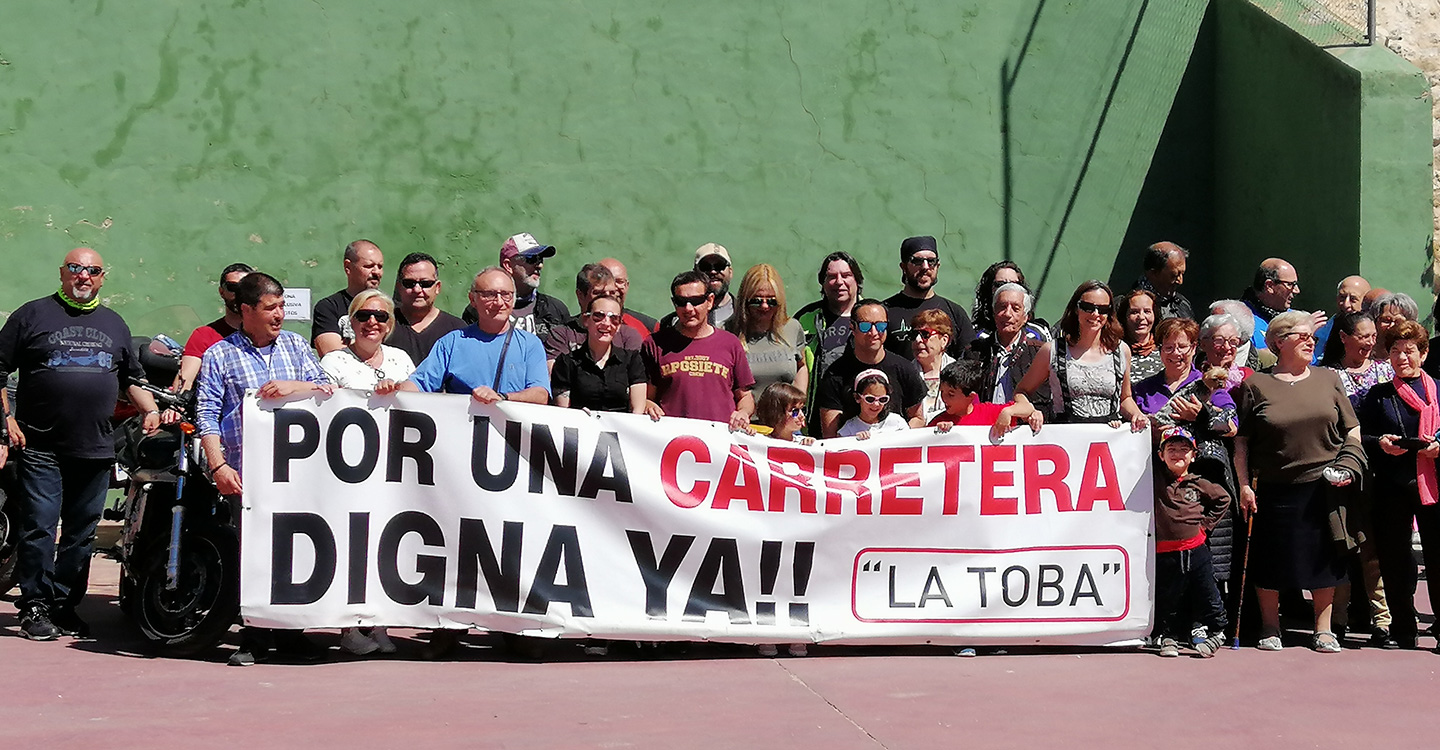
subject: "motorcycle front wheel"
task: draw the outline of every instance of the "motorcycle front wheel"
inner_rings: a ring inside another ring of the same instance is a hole
[[[162,540],[148,548],[137,560],[140,573],[135,583],[133,613],[142,632],[170,656],[192,656],[216,646],[237,620],[239,609],[239,543],[235,531],[226,527],[214,527],[196,531],[186,531],[182,538],[178,580],[174,590],[166,588],[167,544]]]

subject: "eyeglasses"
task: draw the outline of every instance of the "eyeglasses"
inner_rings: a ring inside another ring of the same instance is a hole
[[[475,295],[483,300],[492,301],[498,300],[508,302],[515,300],[515,294],[513,291],[497,290],[488,290],[472,289],[471,294]]]
[[[856,321],[854,324],[857,330],[862,333],[869,333],[873,330],[878,333],[885,333],[888,328],[888,321],[871,322],[867,321]]]
[[[1300,287],[1298,279],[1289,281],[1277,279],[1274,280],[1275,285],[1276,284],[1285,286],[1293,291],[1298,291]]]
[[[102,266],[92,266],[73,263],[66,263],[65,268],[73,275],[87,274],[93,277],[102,275],[106,272]]]
[[[388,323],[391,317],[389,312],[382,310],[360,309],[351,315],[352,319],[358,322],[364,323],[373,320],[382,324]]]
[[[1288,332],[1281,335],[1281,338],[1294,338],[1295,340],[1300,342],[1313,341],[1314,337],[1312,333],[1304,332]]]
[[[860,396],[867,404],[876,405],[886,405],[890,400],[890,396],[887,395],[877,396],[867,394]]]
[[[910,265],[929,267],[938,267],[940,264],[940,258],[932,256],[912,256],[906,260]]]
[[[622,320],[622,314],[618,313],[608,313],[601,311],[592,311],[588,313],[590,320],[597,323],[608,320],[614,324],[619,325]]]
[[[721,259],[717,260],[707,260],[697,264],[695,269],[701,272],[709,274],[714,273],[721,273],[730,267],[730,263]]]
[[[1078,309],[1088,313],[1109,316],[1113,310],[1112,305],[1108,304],[1100,305],[1084,300],[1079,300],[1076,304]]]
[[[778,307],[778,299],[775,297],[751,297],[746,302],[747,306],[753,308],[759,308],[763,307],[768,308]]]
[[[1227,348],[1233,349],[1237,349],[1245,342],[1240,337],[1230,338],[1216,336],[1209,339],[1216,345]]]
[[[402,279],[400,282],[402,287],[408,290],[412,290],[418,287],[422,289],[429,289],[433,287],[439,282],[435,279]]]
[[[707,293],[706,295],[690,296],[672,295],[672,303],[677,309],[687,307],[698,307],[702,305],[711,298]]]
[[[941,332],[929,329],[914,329],[911,334],[918,340],[922,342],[928,341],[932,337],[937,337],[943,335]]]

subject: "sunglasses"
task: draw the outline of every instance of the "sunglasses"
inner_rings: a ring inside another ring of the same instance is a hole
[[[746,302],[747,307],[756,308],[769,308],[778,307],[778,299],[775,297],[751,297]]]
[[[220,286],[223,290],[233,294],[237,293],[241,282],[235,281],[221,281]]]
[[[888,321],[871,322],[867,321],[856,321],[854,324],[857,330],[862,333],[869,333],[872,329],[876,332],[881,333],[885,333],[888,328]]]
[[[417,287],[427,290],[435,286],[439,281],[435,279],[403,279],[399,282],[403,288],[411,291]]]
[[[799,407],[793,407],[788,412],[788,416],[793,419],[803,417],[803,409]]]
[[[1082,311],[1089,313],[1107,316],[1111,314],[1112,310],[1112,305],[1108,304],[1101,305],[1083,300],[1081,300],[1076,303],[1077,308]]]
[[[364,323],[373,320],[382,324],[388,323],[391,316],[387,311],[379,310],[362,309],[355,312],[351,316],[355,321]]]
[[[622,320],[622,314],[616,313],[608,313],[601,311],[593,311],[588,313],[590,320],[597,323],[608,320],[614,324],[619,325]]]
[[[913,266],[937,267],[941,264],[938,257],[932,257],[928,256],[924,257],[913,256],[906,261]]]
[[[877,396],[867,394],[860,397],[868,404],[875,405],[883,405],[888,404],[890,400],[890,396],[887,395]]]
[[[914,338],[922,342],[928,341],[932,337],[937,337],[945,334],[929,329],[915,329],[911,332]]]
[[[93,277],[102,275],[106,272],[102,266],[92,266],[73,263],[68,263],[64,266],[71,274],[78,275],[85,273]]]
[[[706,295],[690,296],[672,295],[672,302],[675,308],[694,307],[698,307],[702,305],[711,298],[707,293]]]
[[[715,261],[707,261],[696,265],[696,270],[705,273],[721,273],[730,267],[730,263],[722,260]]]

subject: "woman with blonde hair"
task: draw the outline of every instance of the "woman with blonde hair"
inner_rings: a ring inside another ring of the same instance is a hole
[[[804,334],[799,322],[788,316],[784,286],[778,270],[770,264],[758,264],[748,269],[740,283],[734,315],[727,324],[727,329],[741,339],[755,382],[752,393],[762,393],[772,383],[780,382],[789,383],[804,391],[808,386],[809,372]]]

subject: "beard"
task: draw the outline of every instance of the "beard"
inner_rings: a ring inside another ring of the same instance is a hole
[[[83,290],[77,287],[72,287],[69,292],[69,296],[74,300],[78,302],[88,302],[96,295],[97,291],[93,286],[91,288]]]

